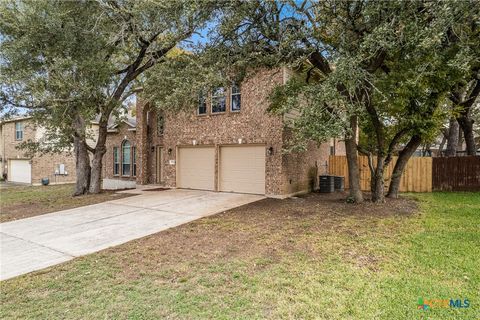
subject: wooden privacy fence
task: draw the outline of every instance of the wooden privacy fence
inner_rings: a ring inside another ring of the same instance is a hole
[[[426,157],[413,157],[408,162],[404,172],[401,178],[400,189],[401,192],[432,192],[432,158]],[[329,175],[344,176],[345,178],[345,187],[349,188],[348,173],[348,169],[346,156],[330,156],[329,161]],[[358,161],[360,172],[360,186],[363,191],[370,191],[370,184],[371,176],[368,164],[368,157],[364,156],[359,156]],[[397,157],[394,157],[390,163],[385,169],[385,188],[389,187],[390,179]]]
[[[433,186],[433,190],[456,191],[480,191],[480,156],[465,156],[463,157],[445,157],[433,158],[432,178]]]

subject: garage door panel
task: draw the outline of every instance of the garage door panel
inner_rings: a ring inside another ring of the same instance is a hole
[[[13,182],[26,183],[31,183],[31,164],[29,160],[10,160],[9,163],[9,173],[8,180]]]
[[[263,194],[265,193],[265,146],[246,146],[236,147],[221,147],[220,153],[219,187],[221,191]]]
[[[214,190],[215,160],[215,149],[211,147],[198,147],[196,148],[179,148],[177,179],[178,186],[181,188],[185,188],[209,190]]]

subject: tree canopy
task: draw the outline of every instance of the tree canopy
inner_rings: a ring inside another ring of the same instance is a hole
[[[32,110],[36,120],[44,124],[65,144],[75,144],[77,150],[90,150],[94,155],[93,191],[98,189],[99,170],[104,152],[108,118],[133,94],[141,91],[144,99],[163,109],[176,110],[195,105],[199,92],[240,81],[255,69],[285,66],[294,71],[289,81],[271,92],[270,111],[282,114],[297,109],[300,115],[289,124],[293,134],[289,150],[302,149],[307,141],[323,142],[330,137],[344,137],[346,145],[352,196],[357,202],[362,200],[358,182],[357,151],[370,156],[374,200],[383,201],[384,167],[398,154],[389,194],[396,197],[399,179],[410,156],[421,143],[433,139],[446,119],[453,117],[461,126],[472,150],[474,113],[480,88],[480,10],[477,1],[349,1],[345,0],[305,1],[144,1],[122,0],[88,1],[11,1],[0,4],[0,75],[3,88],[0,98],[6,106],[21,106]],[[94,117],[99,117],[100,133],[97,147],[91,148],[85,144],[86,132],[82,129]],[[206,38],[194,46],[185,46],[194,33],[208,33]],[[357,140],[357,127],[361,134]]]
[[[2,85],[0,100],[4,112],[14,112],[20,108],[26,109],[36,122],[47,128],[49,140],[59,142],[54,146],[59,148],[75,145],[77,161],[77,193],[99,191],[108,120],[112,113],[119,112],[124,101],[142,89],[142,78],[145,72],[168,60],[172,51],[204,26],[209,19],[216,6],[214,1],[145,1],[123,0],[88,1],[29,1],[12,1],[1,1],[0,8],[0,77]],[[85,128],[96,117],[99,124],[98,140],[96,146],[92,148],[86,144],[87,134]],[[87,150],[93,154],[93,167],[91,178]]]
[[[300,116],[292,122],[293,137],[290,149],[300,149],[310,140],[321,142],[333,136],[346,136],[353,148],[346,152],[352,155],[358,150],[365,154],[377,156],[377,163],[372,165],[372,189],[381,202],[383,198],[383,168],[398,151],[402,159],[394,172],[401,175],[405,163],[421,142],[433,138],[450,111],[442,107],[455,91],[472,82],[478,75],[479,6],[475,1],[391,1],[387,2],[369,1],[234,1],[224,5],[216,28],[210,32],[210,39],[197,54],[186,55],[171,65],[164,65],[172,70],[169,77],[160,79],[151,77],[165,88],[175,88],[174,92],[157,92],[150,97],[161,105],[186,104],[203,87],[208,89],[213,83],[241,78],[256,68],[286,66],[297,72],[284,86],[277,87],[271,94],[271,112],[285,113],[295,108],[300,111]],[[359,146],[354,136],[358,123],[362,133]],[[395,197],[397,191],[393,189],[390,193]],[[184,78],[189,80],[185,83],[180,83]]]

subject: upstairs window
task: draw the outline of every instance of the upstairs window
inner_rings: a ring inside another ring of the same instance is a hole
[[[129,141],[125,140],[122,145],[122,175],[124,176],[128,176],[130,175],[131,167],[131,146]]]
[[[233,84],[231,90],[231,111],[234,112],[240,111],[241,107],[241,92],[240,88],[237,84]]]
[[[113,150],[113,174],[115,175],[119,175],[119,164],[120,166],[119,159],[119,149],[118,147],[114,147]]]
[[[199,94],[198,101],[198,115],[202,115],[207,113],[207,107],[206,100],[206,96],[204,92],[200,92]]]
[[[15,125],[15,140],[23,140],[23,123],[21,122],[16,122]]]
[[[164,131],[164,123],[165,123],[163,115],[159,114],[157,116],[157,135],[159,136],[163,135]]]
[[[212,109],[212,113],[221,113],[226,111],[226,100],[225,89],[222,87],[220,87],[215,89],[212,93],[212,101],[211,105]]]

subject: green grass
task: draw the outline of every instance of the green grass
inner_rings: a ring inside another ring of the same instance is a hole
[[[65,184],[63,185],[41,186],[18,186],[1,189],[0,194],[0,202],[2,206],[8,206],[16,204],[23,204],[38,203],[51,202],[69,197],[73,194],[73,184]]]
[[[433,193],[411,195],[420,201],[420,213],[408,215],[341,214],[333,208],[330,214],[321,214],[292,200],[268,200],[277,205],[273,212],[285,210],[286,215],[262,214],[266,207],[262,204],[246,206],[236,212],[209,217],[178,228],[63,264],[46,270],[1,282],[0,318],[45,319],[92,319],[103,318],[136,319],[172,318],[187,319],[420,319],[480,319],[480,193]],[[466,309],[447,309],[417,310],[416,304],[419,297],[427,299],[470,299],[470,307]]]
[[[0,222],[5,222],[43,214],[61,210],[73,208],[120,198],[129,196],[124,194],[115,194],[112,192],[103,192],[99,194],[95,194],[73,197],[74,188],[74,184],[63,184],[59,185],[39,186],[14,186],[0,189]]]

